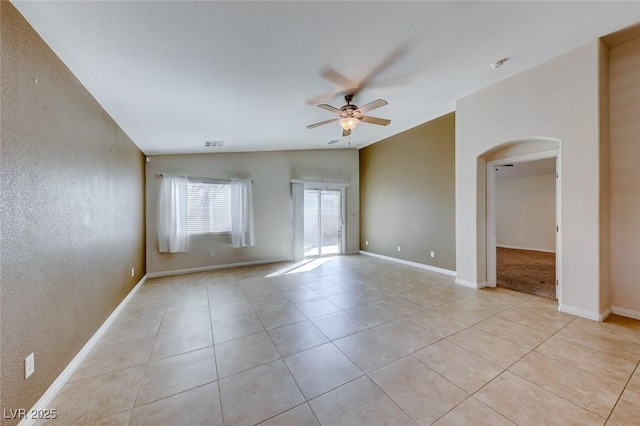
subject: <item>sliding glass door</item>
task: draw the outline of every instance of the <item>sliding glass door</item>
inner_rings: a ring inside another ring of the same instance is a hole
[[[342,208],[341,204],[342,200],[342,195],[340,190],[305,188],[304,193],[304,256],[317,256],[335,254],[341,254],[341,244],[342,240],[341,236],[342,220],[341,216]]]

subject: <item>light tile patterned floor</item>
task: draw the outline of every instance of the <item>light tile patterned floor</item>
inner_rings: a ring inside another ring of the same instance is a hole
[[[513,425],[640,425],[640,322],[615,316],[601,324],[558,312],[554,302],[502,289],[473,290],[455,285],[451,277],[355,254],[317,261],[318,266],[305,272],[275,273],[290,264],[249,267],[148,280],[50,405],[58,411],[57,424],[128,425],[309,425]]]

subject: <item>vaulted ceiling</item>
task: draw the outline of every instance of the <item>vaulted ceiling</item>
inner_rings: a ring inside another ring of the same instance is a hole
[[[143,1],[30,2],[13,1],[22,14],[118,124],[146,154],[215,152],[362,147],[454,110],[457,99],[585,43],[640,21],[640,2],[472,2],[387,2],[341,1],[301,2]],[[369,114],[393,120],[387,127],[361,123],[349,138],[343,138],[338,122],[308,130],[306,125],[333,118],[330,112],[314,106],[322,101],[340,108],[344,103],[340,90],[353,88],[335,85],[341,80],[345,86],[357,86],[364,80],[367,85],[353,100],[359,106],[382,97],[390,104]],[[224,147],[204,148],[204,141],[225,141]],[[510,58],[503,67],[494,70],[489,65],[502,58]]]

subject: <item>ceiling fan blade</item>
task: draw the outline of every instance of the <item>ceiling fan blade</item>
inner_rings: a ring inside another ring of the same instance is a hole
[[[332,99],[337,96],[342,97],[346,95],[351,95],[355,96],[365,88],[374,87],[399,86],[406,85],[405,78],[396,78],[389,81],[378,81],[377,77],[381,74],[402,57],[408,51],[408,42],[405,42],[394,50],[379,63],[362,79],[355,81],[348,78],[334,69],[330,68],[326,68],[321,71],[320,76],[324,79],[338,86],[339,87],[335,90],[308,100],[306,104],[313,105]]]
[[[374,109],[384,106],[388,104],[387,101],[380,99],[377,100],[358,108],[359,112],[363,114]]]
[[[334,91],[317,96],[313,98],[311,98],[306,101],[307,105],[317,105],[321,103],[325,102],[341,94],[342,90],[340,89],[339,89],[334,90]]]
[[[321,104],[316,106],[318,106],[318,107],[334,113],[339,114],[341,113],[341,110],[332,106],[325,104]]]
[[[361,119],[359,120],[367,123],[379,125],[386,126],[390,124],[391,120],[374,117],[367,116],[363,116],[358,119]]]
[[[312,124],[307,126],[308,129],[311,129],[317,127],[334,122],[338,120],[338,118],[333,118],[335,119],[332,119],[316,123]]]
[[[354,94],[358,92],[358,83],[349,79],[334,69],[326,68],[320,74],[322,78],[338,86],[335,90],[315,97],[307,100],[307,104],[314,105],[326,101],[335,97],[342,97],[346,94]]]
[[[328,67],[321,72],[321,77],[331,82],[344,89],[353,89],[358,87],[358,83],[355,82],[349,79],[337,71]]]
[[[406,75],[399,75],[395,76],[386,78],[376,79],[376,81],[370,83],[367,87],[372,88],[380,89],[381,88],[390,88],[406,86],[411,84],[412,80],[410,76]]]
[[[407,52],[408,48],[408,43],[404,43],[398,47],[394,50],[376,66],[370,71],[368,75],[363,78],[358,85],[359,90],[369,86],[376,77],[382,73]]]
[[[342,136],[345,137],[350,135],[351,134],[351,130],[349,130],[343,129],[343,131]]]

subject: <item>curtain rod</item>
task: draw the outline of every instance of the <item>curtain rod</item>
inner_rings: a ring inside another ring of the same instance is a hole
[[[232,179],[228,178],[220,178],[202,177],[186,176],[173,174],[163,173],[156,173],[156,177],[172,176],[176,176],[185,177],[188,179],[196,180],[209,181],[227,182],[231,182]],[[249,179],[251,183],[254,183],[253,179]]]
[[[345,182],[319,181],[305,180],[303,179],[291,179],[289,183],[300,183],[305,185],[305,186],[325,188],[326,187],[349,187],[351,183]]]

